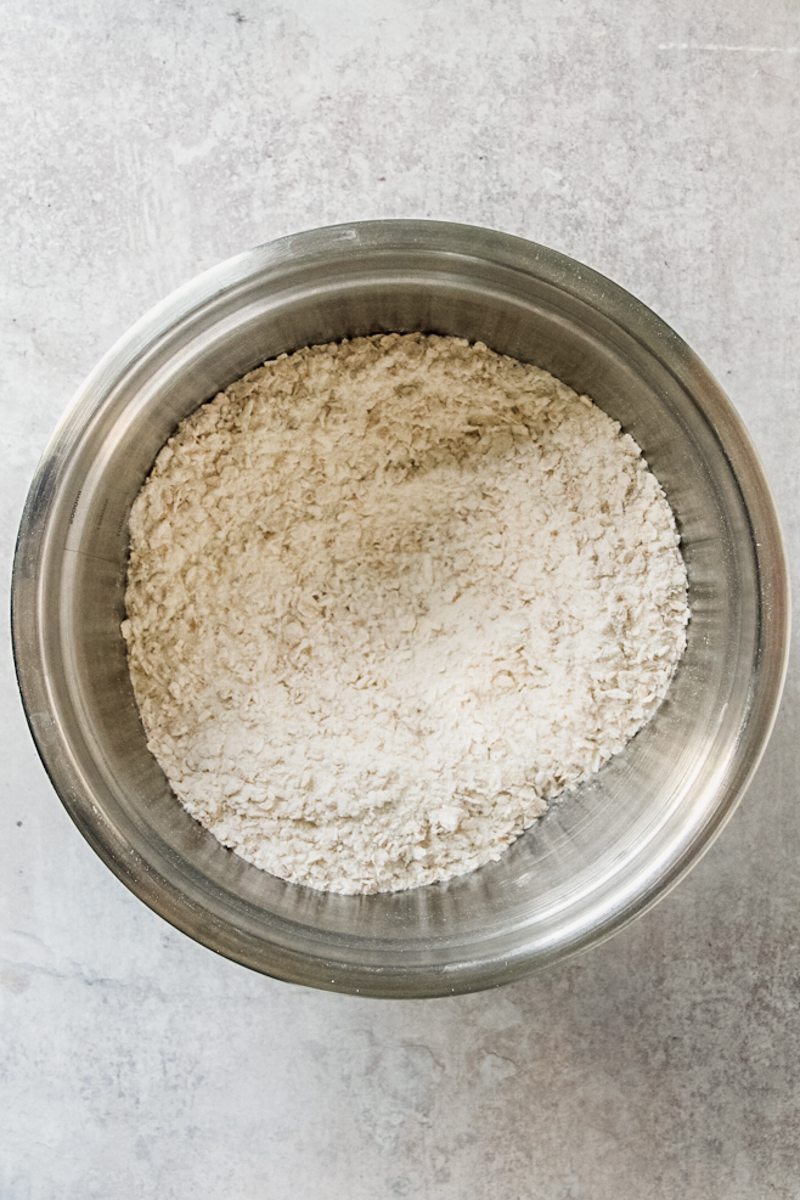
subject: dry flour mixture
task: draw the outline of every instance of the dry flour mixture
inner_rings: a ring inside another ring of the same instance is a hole
[[[672,511],[634,441],[588,399],[541,370],[451,337],[393,334],[312,347],[264,364],[193,413],[166,444],[133,507],[125,635],[133,684],[149,744],[183,806],[224,844],[255,865],[291,881],[347,894],[406,888],[467,872],[498,856],[562,791],[593,773],[649,720],[664,696],[686,642],[687,583]]]

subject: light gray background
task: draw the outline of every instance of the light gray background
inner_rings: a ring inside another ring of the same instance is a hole
[[[118,333],[168,290],[223,256],[292,230],[356,217],[419,216],[466,220],[529,236],[591,263],[649,303],[687,338],[729,390],[761,450],[793,552],[800,550],[798,378],[800,285],[800,14],[795,0],[646,0],[635,5],[608,0],[318,0],[266,3],[261,0],[6,0],[0,5],[3,322],[1,365],[3,587],[24,492],[46,438],[76,385]],[[104,869],[69,823],[40,767],[22,719],[6,634],[2,643],[2,894],[0,1189],[1,1200],[121,1200],[428,1197],[456,1200],[788,1199],[800,1196],[800,834],[798,830],[798,675],[794,671],[771,747],[739,813],[698,869],[653,914],[578,961],[491,995],[401,1004],[315,994],[260,978],[198,947],[153,916]]]

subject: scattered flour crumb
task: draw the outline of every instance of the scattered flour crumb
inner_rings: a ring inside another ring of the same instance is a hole
[[[459,339],[419,334],[390,334],[307,348],[268,362],[195,411],[163,448],[131,511],[125,634],[133,685],[150,748],[188,812],[241,857],[287,880],[342,893],[394,890],[446,879],[492,860],[546,810],[549,799],[593,773],[649,720],[663,698],[685,646],[687,584],[673,513],[635,442],[597,406],[544,371]]]

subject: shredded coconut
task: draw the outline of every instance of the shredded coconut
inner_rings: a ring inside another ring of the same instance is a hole
[[[546,372],[452,337],[390,334],[307,348],[268,362],[195,411],[163,448],[132,509],[126,621],[130,673],[150,748],[187,811],[241,857],[287,880],[342,893],[394,890],[450,878],[496,858],[561,792],[591,775],[650,719],[664,696],[685,644],[687,581],[673,514],[638,445],[605,412]]]

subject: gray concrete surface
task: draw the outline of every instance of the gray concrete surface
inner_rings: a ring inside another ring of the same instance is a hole
[[[4,589],[20,507],[40,450],[71,392],[102,351],[146,307],[196,271],[237,250],[298,228],[349,218],[410,215],[460,219],[521,233],[569,252],[616,278],[678,327],[729,389],[763,453],[795,559],[800,548],[798,376],[800,291],[800,11],[793,0],[615,3],[611,0],[283,0],[40,0],[5,0],[0,11],[2,346],[0,513]],[[585,958],[494,994],[413,1004],[371,1002],[290,989],[218,959],[169,928],[120,887],[70,826],[39,765],[19,710],[6,634],[0,647],[2,956],[0,975],[0,1197],[4,1200],[135,1200],[430,1197],[445,1200],[789,1199],[800,1196],[800,832],[798,826],[798,670],[793,672],[772,745],[739,813],[706,859],[660,908]]]

